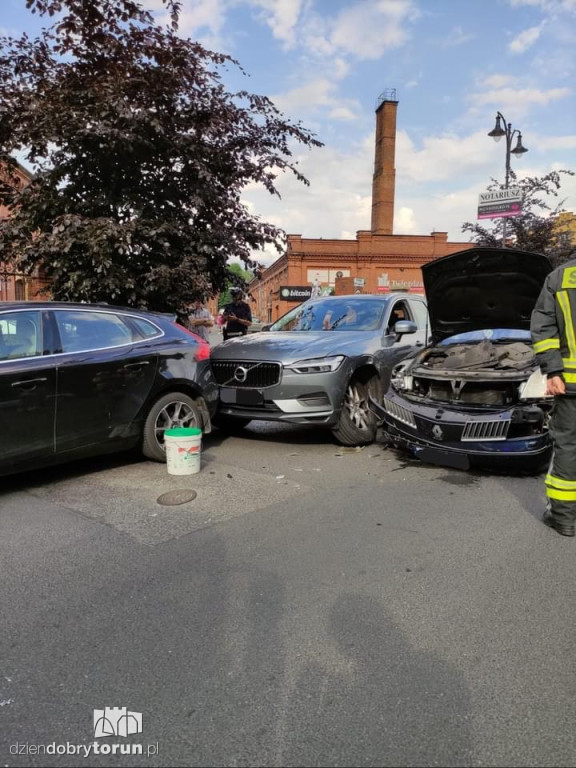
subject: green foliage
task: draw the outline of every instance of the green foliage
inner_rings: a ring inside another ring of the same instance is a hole
[[[228,278],[224,289],[218,299],[218,307],[219,309],[231,302],[230,287],[239,287],[245,292],[247,284],[255,277],[252,272],[242,268],[240,264],[236,263],[232,263],[228,265]]]
[[[0,259],[30,271],[40,265],[52,282],[55,299],[105,302],[179,312],[197,295],[213,295],[228,284],[228,260],[235,257],[250,265],[252,252],[272,243],[281,251],[284,233],[250,213],[240,198],[247,184],[261,184],[274,195],[277,175],[286,170],[308,184],[291,159],[293,145],[322,146],[309,131],[285,119],[268,98],[244,92],[228,93],[221,80],[222,68],[240,66],[233,60],[177,35],[179,1],[165,0],[172,22],[164,28],[134,0],[26,0],[31,11],[57,19],[37,39],[0,37],[0,164],[10,164],[15,153],[23,153],[36,176],[25,190],[18,190],[7,175],[0,183],[0,202],[11,206],[14,216],[0,225]]]
[[[521,188],[523,195],[523,207],[521,215],[505,219],[495,219],[490,228],[482,224],[466,222],[462,227],[462,232],[469,232],[475,244],[492,247],[502,247],[503,225],[506,220],[506,246],[520,250],[543,253],[556,266],[567,260],[575,250],[569,234],[561,232],[558,226],[558,216],[564,212],[563,201],[559,201],[555,207],[551,206],[547,198],[558,197],[563,174],[573,176],[574,172],[568,170],[552,171],[543,177],[534,177],[518,180],[512,172],[513,186]],[[497,180],[492,179],[487,191],[496,191],[504,188]]]

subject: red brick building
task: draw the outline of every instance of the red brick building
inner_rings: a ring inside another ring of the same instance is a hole
[[[376,113],[375,159],[372,192],[372,210],[371,229],[358,231],[355,240],[306,238],[299,234],[288,235],[286,252],[264,271],[261,280],[253,280],[248,288],[252,303],[253,314],[266,322],[273,321],[290,309],[315,284],[323,291],[335,290],[338,279],[338,291],[371,293],[384,292],[400,287],[419,292],[423,290],[421,266],[435,259],[474,246],[469,242],[448,242],[446,232],[435,232],[430,235],[393,235],[395,186],[395,153],[397,108],[396,91],[388,90],[380,98]],[[288,296],[290,287],[301,290],[291,291],[292,297]]]
[[[11,265],[0,262],[0,301],[29,300],[44,300],[50,297],[47,291],[50,282],[37,270],[31,275],[19,272]],[[22,166],[18,164],[14,171],[16,178],[15,184],[24,187],[30,182],[33,175]],[[0,222],[10,216],[10,209],[0,204]]]

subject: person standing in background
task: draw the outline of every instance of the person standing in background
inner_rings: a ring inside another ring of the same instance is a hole
[[[209,342],[209,330],[214,324],[212,316],[202,300],[196,300],[192,306],[190,315],[188,317],[188,328],[207,342]]]
[[[223,315],[226,325],[223,333],[224,341],[233,337],[246,335],[249,327],[252,323],[252,316],[250,308],[248,304],[242,300],[243,296],[241,289],[234,287],[230,289],[232,301],[225,306]]]

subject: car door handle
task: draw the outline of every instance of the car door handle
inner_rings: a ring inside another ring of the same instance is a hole
[[[123,366],[123,369],[139,369],[144,366],[149,364],[149,361],[138,361],[140,362],[130,363]]]
[[[38,383],[42,383],[47,381],[47,378],[37,378],[33,379],[13,382],[11,385],[14,388],[24,389],[31,390],[35,388]]]
[[[419,341],[415,343],[415,346],[420,347],[424,346],[424,342],[420,341]]]

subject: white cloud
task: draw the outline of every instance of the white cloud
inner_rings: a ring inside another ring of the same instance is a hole
[[[460,137],[454,134],[427,137],[423,140],[420,148],[416,147],[406,132],[400,130],[397,135],[396,162],[397,178],[399,182],[412,182],[423,183],[444,181],[454,178],[462,178],[481,169],[487,170],[489,164],[488,150],[490,145],[484,132],[477,132],[468,136]]]
[[[549,50],[544,54],[536,57],[532,60],[531,65],[533,71],[537,72],[539,77],[546,77],[553,78],[557,81],[560,79],[566,79],[572,77],[575,69],[575,61],[572,47],[561,50],[554,51]]]
[[[474,34],[465,32],[461,26],[455,26],[444,39],[439,42],[440,47],[445,48],[449,48],[464,45],[474,39],[475,35]]]
[[[411,0],[365,0],[363,2],[352,5],[342,10],[336,18],[330,34],[330,41],[337,50],[344,51],[360,59],[379,59],[386,50],[399,47],[405,43],[409,37],[407,23],[417,17],[418,13]]]
[[[419,16],[419,12],[413,0],[362,0],[351,4],[335,15],[328,14],[322,15],[313,9],[311,4],[303,7],[297,30],[297,40],[301,47],[309,56],[318,58],[337,56],[363,60],[377,60],[387,51],[403,45],[409,38],[409,24]]]
[[[343,106],[339,106],[331,110],[328,117],[338,120],[356,120],[358,116],[355,112],[348,108]]]
[[[567,136],[562,136],[552,137],[544,136],[536,137],[535,142],[535,146],[537,146],[539,150],[553,150],[576,149],[576,135],[571,135]]]
[[[332,77],[335,79],[340,80],[344,78],[348,74],[350,70],[350,66],[348,62],[341,58],[335,58],[331,63]]]
[[[400,209],[395,211],[394,220],[394,225],[393,229],[396,234],[420,234],[417,230],[415,215],[413,209],[408,207],[401,207]]]
[[[343,238],[360,229],[369,229],[371,214],[371,187],[373,168],[373,136],[369,136],[361,143],[347,151],[342,151],[332,147],[316,149],[298,155],[298,168],[310,181],[309,188],[298,182],[288,173],[277,180],[282,199],[270,196],[261,188],[251,185],[244,196],[254,210],[264,219],[284,229],[287,233],[301,234],[305,237]]]
[[[331,118],[341,120],[355,120],[359,110],[359,104],[352,100],[337,99],[334,94],[336,90],[336,82],[320,77],[309,81],[290,91],[272,96],[273,101],[283,112],[294,115],[312,114],[323,108],[329,108]]]
[[[568,87],[543,90],[538,88],[502,87],[472,93],[468,99],[473,102],[473,112],[478,112],[481,105],[492,105],[504,112],[508,111],[514,114],[516,119],[523,117],[528,111],[531,106],[536,105],[542,107],[565,98],[571,94],[572,90]]]
[[[283,42],[286,47],[292,47],[295,42],[295,33],[304,0],[249,0],[249,4],[255,7],[260,11],[261,17],[270,28],[275,38]]]
[[[189,37],[198,41],[206,47],[213,50],[225,50],[227,46],[222,34],[225,25],[230,0],[182,0],[182,6],[179,18],[179,34],[183,37]],[[163,24],[170,24],[170,18],[163,0],[139,0],[144,7],[156,14],[157,20]]]
[[[576,12],[576,0],[509,0],[510,5],[513,7],[528,6],[540,8],[543,11],[552,14],[556,14],[564,12]]]
[[[539,37],[542,29],[542,25],[532,27],[525,30],[515,37],[509,44],[508,48],[512,53],[517,54],[523,53],[535,43]]]
[[[499,74],[495,74],[486,78],[483,82],[484,86],[490,88],[500,88],[513,84],[514,80],[513,76],[507,75]]]

